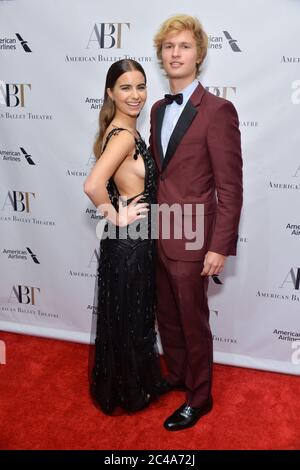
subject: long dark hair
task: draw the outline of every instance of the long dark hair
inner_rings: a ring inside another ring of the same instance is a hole
[[[95,154],[96,160],[100,157],[102,148],[102,144],[104,135],[108,127],[112,121],[115,115],[116,110],[115,105],[113,101],[109,96],[107,92],[107,88],[113,89],[118,78],[123,74],[127,72],[136,70],[142,73],[144,77],[146,84],[146,76],[145,72],[143,68],[139,63],[134,60],[130,59],[123,59],[113,63],[110,67],[107,73],[105,86],[104,93],[104,100],[99,115],[99,131],[96,138],[93,149]]]

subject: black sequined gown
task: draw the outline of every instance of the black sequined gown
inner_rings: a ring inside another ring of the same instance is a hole
[[[161,377],[156,343],[155,320],[154,254],[154,241],[150,237],[150,212],[147,218],[134,222],[140,226],[141,237],[135,240],[128,235],[128,227],[117,228],[117,238],[107,236],[101,240],[98,273],[98,287],[96,311],[97,321],[94,362],[93,367],[91,389],[94,400],[106,414],[111,414],[119,406],[129,412],[137,411],[143,408],[154,398],[160,395]],[[145,168],[144,201],[150,204],[155,202],[156,181],[155,164],[143,140],[135,138],[136,150],[133,158],[143,158]],[[107,187],[112,204],[118,211],[119,192],[111,177]],[[111,137],[123,129],[117,128],[109,132],[103,151]],[[105,231],[110,232],[108,223]]]

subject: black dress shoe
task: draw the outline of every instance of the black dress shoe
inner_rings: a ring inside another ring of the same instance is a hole
[[[170,417],[165,420],[164,425],[165,429],[169,431],[173,431],[185,429],[191,427],[196,424],[199,419],[210,411],[211,411],[213,404],[211,396],[203,406],[198,408],[194,407],[184,404],[173,413]]]

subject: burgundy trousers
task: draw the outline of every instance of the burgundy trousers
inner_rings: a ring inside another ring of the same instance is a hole
[[[158,262],[157,260],[156,284],[158,304],[157,317],[160,336],[168,370],[168,374],[166,378],[170,384],[184,386],[186,390],[186,403],[193,407],[201,407],[208,399],[211,393],[213,354],[213,344],[209,321],[209,311],[207,297],[208,277],[200,276],[203,266],[203,261],[179,261],[167,258],[158,240],[157,252]]]

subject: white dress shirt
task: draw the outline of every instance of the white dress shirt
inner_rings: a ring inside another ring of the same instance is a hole
[[[197,87],[199,83],[196,78],[192,83],[188,85],[185,89],[180,92],[183,96],[183,100],[182,104],[178,104],[174,101],[170,104],[166,106],[165,114],[164,115],[161,133],[161,140],[164,157],[165,156],[169,142],[171,136],[181,114],[186,104],[190,97]]]

